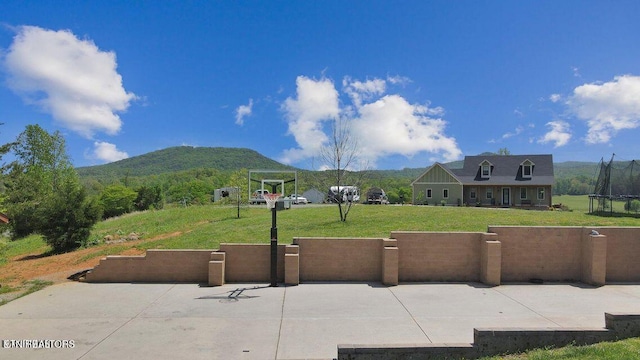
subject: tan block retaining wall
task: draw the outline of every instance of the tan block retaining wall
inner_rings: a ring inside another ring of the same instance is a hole
[[[390,286],[402,282],[447,281],[478,282],[497,286],[503,282],[518,282],[536,279],[547,281],[580,281],[595,285],[602,285],[606,282],[640,282],[640,228],[626,227],[546,227],[490,226],[487,233],[461,232],[416,232],[394,231],[389,238],[293,238],[293,245],[278,245],[278,280],[293,285],[307,281],[344,281],[381,282]],[[87,275],[86,282],[194,282],[220,286],[226,282],[268,282],[270,277],[270,243],[260,244],[222,244],[218,250],[148,250],[146,256],[107,256]],[[592,230],[598,231],[601,235],[593,235]]]
[[[91,282],[178,282],[207,283],[209,276],[209,266],[212,250],[177,250],[149,249],[144,256],[109,256],[100,260],[98,265],[86,275],[86,281]]]

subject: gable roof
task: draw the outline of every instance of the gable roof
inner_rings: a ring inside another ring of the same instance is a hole
[[[460,179],[459,178],[454,172],[454,171],[444,164],[437,162],[427,168],[425,172],[421,174],[418,178],[411,183],[411,186],[415,185],[413,184],[420,183],[424,178],[424,177],[428,174],[433,170],[437,168],[440,168],[447,174],[457,182],[461,183]]]
[[[453,169],[451,170],[464,185],[541,185],[553,185],[554,181],[553,164],[552,155],[549,154],[545,155],[512,155],[466,156],[464,160],[464,164],[462,169]],[[521,165],[528,160],[533,164],[533,170],[531,178],[522,177]],[[481,164],[487,162],[491,163],[491,174],[489,178],[481,178]]]

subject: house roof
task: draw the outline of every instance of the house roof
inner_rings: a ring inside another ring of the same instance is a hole
[[[553,164],[552,155],[549,154],[545,155],[512,155],[466,156],[464,160],[464,164],[462,169],[450,169],[451,172],[461,181],[463,185],[532,185],[532,186],[553,185],[554,181]],[[531,178],[526,178],[522,177],[521,164],[525,163],[528,159],[533,165],[533,169]],[[487,162],[491,163],[491,175],[487,179],[481,176],[481,165]]]
[[[4,213],[0,213],[0,223],[3,223],[8,224],[9,222],[9,218]]]
[[[424,173],[423,173],[411,183],[411,187],[412,186],[417,183],[428,173],[433,169],[437,167],[441,168],[453,178],[457,180],[458,181],[460,181],[458,177],[454,174],[453,170],[448,167],[447,165],[437,162],[427,168]]]

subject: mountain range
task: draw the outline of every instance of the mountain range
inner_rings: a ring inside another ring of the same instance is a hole
[[[241,169],[302,170],[272,160],[253,150],[244,148],[178,146],[164,149],[102,165],[80,167],[76,169],[80,177],[87,178],[115,177],[126,176],[143,176],[156,175],[199,168],[212,168],[222,171],[231,171]],[[556,179],[583,176],[590,178],[596,177],[599,166],[598,162],[572,162],[554,163],[554,170]],[[417,178],[430,164],[425,164],[425,168],[407,168],[400,170],[372,170],[370,176],[382,178],[398,177],[405,178]],[[447,163],[452,168],[459,167],[462,161]]]

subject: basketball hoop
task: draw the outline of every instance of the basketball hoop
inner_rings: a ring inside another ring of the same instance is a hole
[[[266,202],[268,210],[269,209],[273,209],[275,206],[278,199],[278,198],[282,195],[278,193],[275,193],[271,194],[263,194],[263,197]]]

